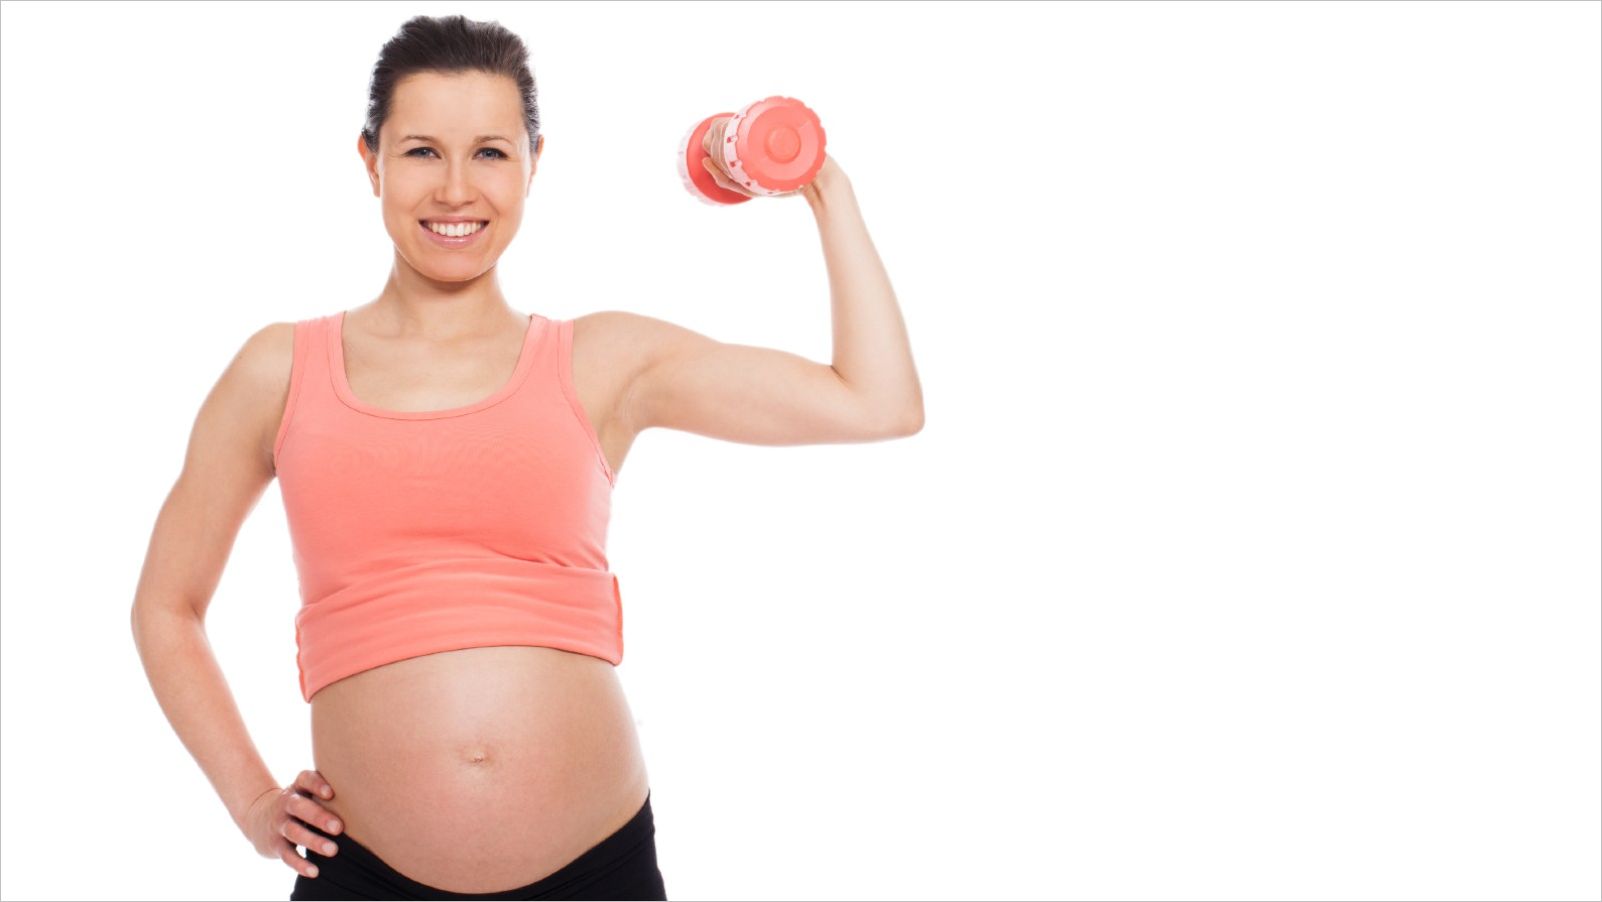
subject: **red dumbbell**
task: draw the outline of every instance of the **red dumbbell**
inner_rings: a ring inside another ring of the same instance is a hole
[[[714,149],[740,184],[753,194],[770,196],[791,192],[811,182],[825,161],[826,135],[815,113],[794,97],[772,96],[754,102],[734,113],[720,113],[709,116],[692,126],[681,141],[676,155],[677,167],[684,186],[695,198],[712,205],[740,204],[752,198],[720,187],[701,162],[708,156],[701,144],[715,119],[730,118],[723,131],[722,147]]]

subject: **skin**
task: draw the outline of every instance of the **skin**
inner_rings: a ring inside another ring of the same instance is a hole
[[[520,226],[545,140],[531,148],[515,81],[481,73],[419,73],[401,81],[375,153],[358,138],[357,150],[394,247],[393,267],[377,298],[347,313],[344,338],[350,386],[365,403],[389,409],[426,410],[463,405],[499,389],[514,366],[529,318],[511,309],[499,287],[495,266]],[[921,397],[893,298],[868,244],[844,173],[828,158],[816,180],[799,191],[819,218],[835,296],[836,363],[822,364],[782,350],[724,343],[656,318],[611,309],[574,319],[573,383],[614,474],[619,472],[634,438],[647,427],[670,428],[737,442],[774,445],[881,440],[915,433],[922,425]],[[195,421],[182,472],[158,518],[135,601],[136,635],[181,634],[201,624],[239,528],[274,477],[272,446],[286,405],[293,352],[293,323],[268,324],[248,338],[208,395]],[[304,824],[338,834],[335,786],[317,770],[303,771],[288,788],[270,780],[204,641],[158,647],[153,637],[140,646],[169,717],[259,852],[311,877],[315,869],[294,847],[322,842]],[[489,230],[470,248],[444,249],[430,242],[417,221],[456,213],[490,221]],[[374,678],[427,680],[423,662],[448,660],[438,655],[369,671]],[[519,653],[565,655],[550,649],[525,648]],[[482,749],[467,749],[468,761],[482,761]],[[742,190],[718,170],[714,173],[731,190]],[[509,140],[474,142],[489,133]]]
[[[509,327],[520,335],[526,322],[512,311],[499,287],[495,264],[518,232],[544,143],[543,136],[531,155],[518,89],[512,79],[477,73],[443,74],[423,73],[403,78],[396,88],[389,117],[381,128],[378,152],[370,151],[359,136],[356,144],[374,197],[379,198],[384,226],[394,243],[395,255],[390,277],[377,299],[347,320],[363,326],[378,326],[390,333],[445,344],[460,336],[489,333]],[[489,222],[486,233],[468,249],[442,249],[430,243],[418,220],[466,214]],[[473,143],[473,137],[488,133],[505,139]],[[436,140],[420,140],[409,135],[426,135]]]

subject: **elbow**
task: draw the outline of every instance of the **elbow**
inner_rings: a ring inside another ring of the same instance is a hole
[[[906,437],[919,433],[924,426],[924,413],[921,404],[903,413],[892,421],[891,434],[896,437]]]

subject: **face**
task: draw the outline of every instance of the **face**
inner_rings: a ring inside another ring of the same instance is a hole
[[[440,281],[466,281],[491,269],[516,233],[543,145],[543,135],[531,155],[520,93],[512,78],[471,72],[465,73],[414,73],[397,82],[389,116],[381,128],[377,153],[370,152],[359,136],[357,142],[376,196],[380,198],[384,223],[402,260],[426,277]],[[428,222],[465,217],[482,226],[465,241],[432,234]]]

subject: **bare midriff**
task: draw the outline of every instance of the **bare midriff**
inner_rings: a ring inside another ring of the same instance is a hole
[[[343,821],[334,843],[349,835],[406,877],[449,892],[488,893],[520,887],[549,876],[625,824],[646,801],[648,779],[634,723],[614,667],[603,659],[544,647],[500,646],[449,651],[407,659],[359,673],[324,687],[311,698],[314,766],[335,790],[334,799],[319,801]]]

